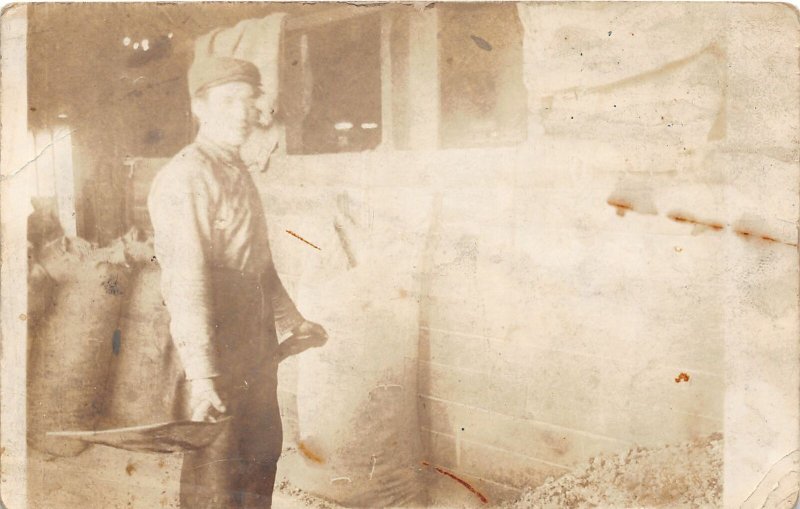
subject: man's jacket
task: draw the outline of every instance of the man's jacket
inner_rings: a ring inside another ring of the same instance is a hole
[[[199,135],[197,140],[177,154],[159,173],[153,182],[148,199],[148,208],[154,230],[156,256],[161,269],[161,289],[170,317],[170,332],[188,380],[224,375],[228,366],[220,351],[228,345],[221,345],[218,331],[220,320],[227,321],[225,317],[213,316],[221,308],[214,303],[236,291],[237,280],[255,282],[265,300],[261,305],[274,322],[278,337],[284,336],[303,320],[284,288],[275,270],[268,241],[266,220],[259,194],[251,177],[235,150],[226,149]],[[236,337],[226,334],[225,341],[240,341]],[[249,329],[244,323],[242,332]]]

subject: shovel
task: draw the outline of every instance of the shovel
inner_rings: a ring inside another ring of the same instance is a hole
[[[47,436],[62,438],[68,440],[76,440],[94,444],[99,444],[135,452],[173,453],[190,451],[204,448],[213,442],[232,417],[228,416],[220,419],[215,422],[173,421],[161,423],[93,431],[66,431],[48,432]]]

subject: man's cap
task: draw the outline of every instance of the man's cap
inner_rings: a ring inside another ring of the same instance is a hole
[[[229,57],[222,57],[210,56],[204,58],[196,59],[190,67],[188,75],[189,92],[192,97],[196,96],[199,92],[210,87],[231,82],[243,82],[251,84],[255,89],[261,86],[261,77],[258,68],[252,63],[248,61]]]

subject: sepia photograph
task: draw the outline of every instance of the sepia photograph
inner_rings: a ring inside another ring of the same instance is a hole
[[[9,509],[688,508],[793,509],[800,493],[800,14],[792,4],[718,2],[242,2],[16,3],[3,7],[0,24],[0,507]]]

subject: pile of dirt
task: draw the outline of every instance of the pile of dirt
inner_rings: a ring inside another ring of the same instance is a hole
[[[322,499],[292,485],[287,479],[282,479],[276,486],[276,490],[282,493],[302,502],[307,507],[315,509],[344,509],[342,506]]]
[[[673,508],[721,507],[723,459],[723,442],[721,434],[716,433],[704,438],[679,444],[650,449],[637,447],[621,454],[596,456],[585,465],[557,479],[550,479],[541,486],[525,492],[516,502],[503,506],[508,509],[549,508],[632,507],[669,507]]]

